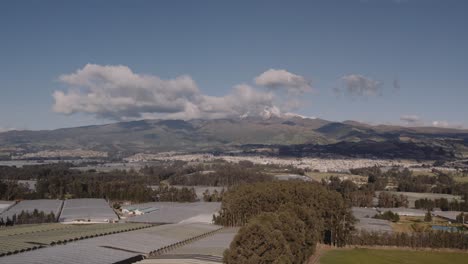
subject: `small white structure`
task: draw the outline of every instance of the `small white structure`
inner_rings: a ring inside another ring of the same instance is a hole
[[[128,208],[123,208],[122,211],[122,213],[127,214],[134,214],[134,211],[138,208],[132,207],[126,207]]]

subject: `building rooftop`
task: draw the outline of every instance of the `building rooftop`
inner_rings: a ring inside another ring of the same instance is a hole
[[[5,221],[9,216],[10,220],[15,214],[18,215],[23,211],[32,213],[36,208],[38,211],[42,211],[47,214],[53,212],[57,216],[59,215],[63,201],[61,200],[40,199],[38,200],[27,200],[21,201],[15,205],[12,206],[7,210],[0,214],[0,215]]]
[[[221,203],[215,202],[204,202],[186,203],[164,202],[153,202],[155,203],[134,204],[129,207],[135,207],[139,209],[148,208],[157,208],[159,209],[139,216],[130,217],[125,220],[128,222],[151,223],[178,223],[192,219],[192,222],[202,222],[211,223],[213,214],[215,214],[221,209]]]
[[[190,224],[173,224],[157,226],[128,232],[86,239],[43,248],[12,255],[0,257],[0,263],[18,264],[41,263],[55,264],[56,263],[76,263],[101,264],[121,262],[131,260],[135,261],[141,260],[142,256],[163,248],[167,248],[172,245],[179,244],[190,239],[211,233],[222,227],[209,224],[192,223]],[[113,224],[117,226],[120,224]]]
[[[61,212],[59,220],[61,222],[85,221],[96,222],[100,222],[117,221],[118,217],[110,206],[105,199],[70,199],[69,200],[65,200],[62,212]]]

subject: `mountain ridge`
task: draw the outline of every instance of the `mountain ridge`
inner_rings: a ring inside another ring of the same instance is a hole
[[[263,145],[301,145],[305,144],[320,145],[328,145],[343,142],[407,142],[447,148],[461,149],[463,153],[468,145],[468,130],[445,128],[423,127],[408,127],[381,125],[374,126],[354,121],[335,122],[317,118],[306,118],[296,117],[282,118],[274,117],[267,119],[247,117],[232,119],[216,119],[170,120],[152,119],[76,127],[34,131],[30,130],[0,132],[0,148],[17,148],[29,152],[44,150],[65,149],[71,149],[76,148],[112,152],[134,153],[139,152],[192,151],[229,150],[239,146],[252,144]]]

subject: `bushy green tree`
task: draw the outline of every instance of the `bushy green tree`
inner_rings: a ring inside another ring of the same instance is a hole
[[[281,231],[274,229],[271,223],[265,222],[265,220],[256,220],[248,224],[241,229],[232,242],[230,247],[224,254],[224,263],[231,264],[268,264],[272,263],[283,264],[292,264],[293,256],[288,246],[288,244]]]
[[[276,182],[268,182],[245,185],[238,186],[230,189],[224,196],[220,213],[215,219],[215,223],[227,226],[242,226],[261,213],[270,212],[275,213],[288,206],[294,209],[297,213],[297,218],[301,219],[306,225],[315,227],[315,231],[310,233],[318,232],[318,240],[335,245],[340,246],[345,245],[347,236],[353,227],[354,219],[349,208],[345,203],[339,193],[327,189],[317,183],[307,183],[299,181],[281,181]],[[311,216],[315,217],[316,221],[310,220]],[[302,207],[305,209],[297,209],[297,207]]]
[[[382,219],[394,222],[398,222],[400,219],[399,215],[398,213],[394,213],[391,211],[386,211],[386,212],[379,214],[377,214],[373,217],[377,219]]]

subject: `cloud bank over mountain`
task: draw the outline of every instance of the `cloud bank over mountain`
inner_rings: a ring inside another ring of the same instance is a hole
[[[155,75],[135,73],[129,67],[122,65],[107,65],[87,64],[82,68],[70,73],[59,76],[59,81],[64,85],[64,89],[55,90],[52,95],[54,99],[53,110],[58,113],[69,115],[77,113],[82,113],[94,116],[99,119],[122,121],[145,119],[213,119],[251,116],[269,118],[273,116],[282,117],[301,116],[295,113],[305,104],[304,95],[315,90],[310,79],[283,69],[269,69],[255,77],[252,84],[245,83],[234,85],[225,95],[214,96],[203,93],[191,76],[187,75],[181,75],[171,79],[164,79]],[[358,74],[348,74],[338,79],[341,85],[334,89],[336,93],[352,97],[369,97],[378,95],[382,93],[383,82]],[[430,126],[446,128],[460,128],[464,125],[459,122],[437,121],[429,122],[416,115],[400,115],[400,123],[409,126]],[[395,80],[392,85],[394,89],[400,88],[399,80]]]
[[[304,77],[282,70],[271,69],[261,74],[254,81],[258,85],[267,89],[257,88],[247,84],[240,84],[233,87],[228,94],[221,96],[212,96],[203,94],[193,79],[187,75],[182,75],[172,79],[163,79],[158,76],[134,73],[129,67],[121,65],[105,65],[88,64],[73,73],[61,75],[58,79],[68,88],[64,91],[56,90],[52,95],[55,101],[53,108],[54,112],[66,114],[83,113],[94,115],[98,118],[117,120],[131,120],[145,118],[158,118],[183,119],[204,118],[208,119],[247,116],[260,116],[264,117],[281,116],[284,111],[289,111],[297,105],[297,96],[311,90],[311,86]],[[277,97],[278,89],[286,89],[289,95],[283,100]]]

